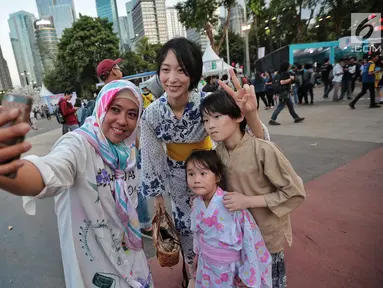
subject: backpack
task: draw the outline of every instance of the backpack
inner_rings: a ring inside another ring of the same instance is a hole
[[[65,119],[63,115],[62,114],[61,110],[60,105],[58,105],[56,111],[54,111],[54,113],[56,117],[58,123],[61,124],[65,124]]]
[[[280,90],[280,76],[279,74],[275,74],[274,76],[273,74],[272,81],[273,84],[272,85],[274,91],[277,92]]]

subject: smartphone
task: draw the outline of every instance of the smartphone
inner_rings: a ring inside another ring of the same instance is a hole
[[[5,94],[1,104],[2,108],[2,112],[8,111],[15,108],[19,109],[21,112],[18,118],[13,121],[7,123],[2,126],[2,128],[10,127],[10,126],[24,122],[29,123],[30,114],[33,102],[33,99],[30,97],[14,94]],[[20,143],[24,141],[24,136],[16,138],[11,140],[0,143],[0,148],[2,148]],[[6,175],[4,175],[11,178],[15,178],[18,172],[14,172]],[[19,156],[9,160],[1,164],[6,164],[19,159]]]

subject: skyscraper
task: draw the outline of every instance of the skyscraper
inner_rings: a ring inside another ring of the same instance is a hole
[[[129,49],[130,45],[130,37],[128,25],[128,17],[126,16],[121,16],[123,17],[119,17],[120,33],[121,34],[120,45],[123,51],[127,51]]]
[[[27,82],[39,85],[42,85],[42,67],[41,60],[37,45],[33,26],[36,19],[33,14],[23,11],[19,11],[9,15],[8,21],[10,29],[10,37],[12,45],[20,79],[20,83],[24,86]]]
[[[200,45],[201,49],[203,52],[205,51],[207,46],[210,42],[208,38],[205,33],[200,32],[193,28],[189,29],[188,28],[186,32],[187,34],[187,39],[188,39]]]
[[[113,29],[114,33],[116,33],[118,38],[121,39],[120,32],[119,18],[117,9],[116,0],[96,0],[97,15],[101,18],[106,18],[110,21],[109,22],[113,23]]]
[[[58,5],[50,6],[49,9],[50,15],[52,16],[58,39],[61,39],[63,33],[66,28],[71,28],[74,21],[72,7],[71,5],[66,4],[64,5]]]
[[[12,88],[12,83],[8,67],[7,62],[4,58],[2,53],[1,46],[0,48],[0,90],[8,90]]]
[[[178,12],[175,7],[167,7],[166,10],[167,21],[168,35],[168,39],[171,39],[177,37],[186,37],[186,30],[184,26],[180,23],[178,15]]]
[[[168,39],[166,17],[166,13],[165,0],[136,0],[133,4],[132,14],[134,31],[138,35],[136,40],[137,40],[145,36],[149,39],[149,43],[153,44],[158,43],[164,44]]]
[[[57,36],[56,31],[50,17],[47,19],[43,19],[35,21],[35,32],[37,43],[41,58],[43,67],[45,73],[54,67],[54,62],[56,58],[58,52],[58,48],[57,46],[58,40]]]
[[[242,25],[244,22],[244,11],[243,7],[239,4],[236,4],[235,6],[231,8],[231,12],[230,21],[229,27],[231,31],[237,34],[242,35]]]
[[[40,18],[46,18],[50,16],[53,17],[54,26],[55,26],[58,38],[60,39],[65,28],[71,28],[73,23],[76,19],[76,15],[73,0],[36,0],[36,2]]]
[[[126,3],[126,9],[128,25],[128,29],[130,38],[129,47],[131,47],[134,40],[136,36],[136,34],[134,30],[133,22],[133,18],[132,11],[134,6],[132,5],[134,4],[133,1],[130,1]]]

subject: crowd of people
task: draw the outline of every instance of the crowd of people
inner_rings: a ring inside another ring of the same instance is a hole
[[[272,142],[267,128],[260,120],[258,113],[260,99],[267,109],[275,109],[268,124],[278,126],[277,117],[286,104],[296,124],[305,120],[294,111],[294,103],[314,103],[312,88],[317,80],[310,65],[292,67],[286,62],[281,63],[279,72],[258,72],[252,82],[232,71],[220,79],[214,75],[202,80],[202,53],[198,46],[185,38],[174,38],[162,46],[157,59],[157,75],[142,85],[142,91],[132,82],[124,80],[119,66],[120,60],[106,59],[97,65],[97,75],[105,84],[96,98],[85,105],[70,103],[71,93],[67,91],[57,107],[64,119],[63,135],[45,157],[29,156],[16,161],[21,154],[32,148],[26,141],[0,150],[0,189],[22,197],[24,208],[29,215],[34,213],[36,200],[54,196],[55,202],[65,279],[67,287],[104,287],[102,283],[114,284],[118,287],[149,288],[155,287],[143,248],[142,237],[152,237],[152,228],[147,199],[153,197],[156,214],[163,215],[166,210],[164,196],[169,195],[175,227],[179,235],[187,271],[189,287],[239,287],[286,288],[284,246],[293,244],[290,214],[306,199],[303,183],[279,148]],[[12,127],[0,128],[0,139],[5,142],[26,134],[30,128],[25,122]],[[363,91],[371,88],[369,75],[376,75],[372,62],[379,61],[373,57],[363,70]],[[324,82],[326,98],[333,83],[335,95],[339,74],[337,66],[328,71],[336,81]],[[21,111],[11,110],[0,113],[0,125],[16,119]],[[11,172],[18,172],[15,178],[6,177]],[[354,87],[347,82],[345,93]],[[348,73],[353,74],[353,69],[348,65]]]

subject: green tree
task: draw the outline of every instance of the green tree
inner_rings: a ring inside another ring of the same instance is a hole
[[[231,9],[235,4],[237,0],[221,0],[217,1],[205,0],[186,0],[185,2],[179,3],[175,6],[178,12],[180,21],[187,29],[194,28],[198,31],[204,31],[209,39],[210,43],[212,47],[215,52],[219,53],[221,47],[224,41],[225,37],[230,21]],[[227,14],[222,32],[218,41],[216,43],[213,32],[214,28],[218,25],[219,18],[216,12],[217,9],[222,6],[227,10]]]
[[[228,33],[229,42],[229,46],[230,62],[240,63],[242,66],[244,63],[244,39],[239,35],[229,30]],[[220,51],[219,56],[224,58],[227,63],[227,61],[226,45],[222,45]],[[218,35],[217,38],[219,37]]]
[[[144,61],[147,62],[147,67],[145,68],[151,71],[155,70],[156,65],[156,61],[157,55],[162,46],[161,44],[153,44],[149,43],[149,39],[146,37],[142,37],[138,42],[136,48],[137,54],[141,56]]]
[[[142,56],[132,51],[128,51],[121,55],[122,60],[123,59],[125,60],[121,63],[122,71],[123,75],[126,76],[144,72],[147,71],[152,71],[149,66],[147,62],[142,58]]]
[[[91,97],[95,89],[95,85],[98,81],[96,74],[96,67],[98,63],[104,59],[110,58],[113,59],[118,57],[119,53],[119,41],[117,37],[113,32],[112,24],[106,19],[95,18],[80,15],[80,18],[73,24],[72,28],[65,29],[58,47],[57,61],[54,72],[44,78],[48,88],[53,87],[63,89],[62,84],[54,83],[53,75],[57,76],[56,81],[60,81],[61,77],[60,74],[65,73],[65,80],[71,83],[66,85],[73,87],[80,97]]]

